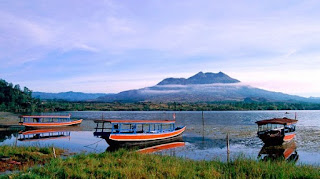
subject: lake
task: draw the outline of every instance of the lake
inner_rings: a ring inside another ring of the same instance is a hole
[[[281,118],[283,117],[294,118],[296,112],[298,121],[295,140],[281,150],[271,150],[275,153],[271,156],[287,153],[291,153],[295,155],[297,160],[297,164],[303,164],[320,165],[320,111],[287,111],[290,114],[285,114],[286,111],[204,111],[204,120],[202,120],[202,112],[196,111],[179,111],[173,112],[169,111],[139,111],[135,112],[127,111],[90,111],[72,112],[45,113],[43,115],[53,114],[58,115],[72,114],[72,118],[84,118],[83,123],[78,127],[69,127],[59,131],[43,134],[42,138],[35,139],[34,135],[26,135],[15,133],[8,133],[0,135],[0,144],[19,145],[48,146],[53,146],[65,149],[72,153],[86,153],[95,152],[99,153],[107,150],[108,146],[105,140],[94,137],[93,133],[95,125],[93,119],[124,119],[155,120],[169,120],[173,118],[173,113],[176,113],[176,126],[188,126],[183,135],[184,145],[177,147],[154,152],[161,155],[170,155],[197,160],[205,160],[218,159],[222,161],[227,161],[227,157],[226,135],[229,134],[230,142],[230,158],[232,159],[240,156],[253,159],[258,159],[259,152],[266,151],[261,140],[256,135],[257,128],[256,121],[265,119],[269,119],[277,117]],[[262,154],[259,159],[263,158],[264,154]]]

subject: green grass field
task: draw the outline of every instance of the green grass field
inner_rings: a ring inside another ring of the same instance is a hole
[[[149,154],[142,154],[135,152],[123,150],[111,153],[93,154],[81,154],[64,158],[56,157],[54,159],[51,148],[20,147],[0,146],[0,155],[9,155],[14,156],[23,153],[30,160],[36,161],[45,161],[44,166],[35,165],[29,169],[25,169],[20,172],[7,175],[2,175],[3,178],[320,178],[320,168],[311,166],[297,166],[293,163],[289,163],[282,161],[271,162],[271,161],[264,162],[245,159],[238,159],[229,163],[217,161],[196,161],[174,157]],[[39,153],[47,154],[49,158],[38,157]]]

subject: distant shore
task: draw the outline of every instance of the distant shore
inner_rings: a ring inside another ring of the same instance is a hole
[[[43,103],[38,112],[45,112],[68,111],[236,111],[259,110],[320,110],[320,104],[318,103],[289,102],[251,102],[231,101],[209,102],[185,103],[173,102],[164,103],[142,102],[112,102],[108,103],[88,102],[78,102],[56,101],[48,101]]]
[[[5,125],[17,125],[19,121],[19,116],[20,115],[9,112],[0,112],[0,124]]]

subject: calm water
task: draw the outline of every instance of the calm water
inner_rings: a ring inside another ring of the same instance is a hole
[[[295,141],[291,145],[285,146],[283,150],[277,150],[278,154],[282,154],[285,150],[289,151],[291,149],[299,158],[297,164],[305,164],[320,165],[320,111],[288,111],[290,114],[285,114],[286,111],[227,111],[223,112],[204,112],[204,121],[202,121],[202,112],[176,112],[176,125],[181,126],[187,125],[187,129],[183,135],[185,146],[163,150],[155,153],[166,155],[171,155],[198,160],[203,160],[218,159],[223,161],[227,161],[226,134],[229,133],[230,139],[230,159],[240,156],[256,159],[264,145],[256,135],[257,126],[254,121],[278,117],[285,117],[294,118],[296,112],[299,121],[297,125],[297,133]],[[159,120],[172,119],[173,112],[131,112],[127,111],[123,112],[89,112],[74,112],[54,113],[57,114],[66,114],[71,113],[73,118],[83,118],[84,120],[80,127],[74,127],[66,128],[61,131],[38,135],[37,137],[41,136],[46,138],[34,140],[27,139],[31,136],[14,133],[12,134],[1,135],[0,144],[46,146],[54,146],[66,149],[72,153],[76,153],[105,152],[109,145],[104,141],[93,136],[93,131],[95,126],[93,119],[143,119]]]

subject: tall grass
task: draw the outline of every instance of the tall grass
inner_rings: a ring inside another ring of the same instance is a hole
[[[122,150],[113,153],[91,154],[80,154],[64,159],[58,158],[50,160],[44,167],[36,167],[24,172],[10,175],[10,177],[19,178],[320,178],[320,170],[318,167],[306,166],[297,166],[292,163],[287,163],[282,161],[273,162],[269,161],[265,162],[245,159],[238,159],[229,163],[225,163],[218,161],[196,161],[174,157],[144,154]]]
[[[53,155],[53,150],[51,147],[47,147],[41,148],[32,146],[24,147],[20,146],[18,147],[6,145],[4,146],[0,146],[0,156],[9,156],[13,159],[18,160],[23,160],[28,161],[26,160],[40,161],[48,159],[51,159]],[[57,149],[56,151],[57,153],[61,153],[64,152],[60,149]]]
[[[52,159],[54,157],[53,150],[51,147],[42,148],[34,147],[25,147],[5,146],[0,146],[0,158],[5,157],[5,158],[9,157],[9,160],[1,161],[0,162],[0,172],[3,172],[9,170],[19,170],[26,171],[31,167],[35,165],[42,165],[46,163]],[[56,149],[56,155],[59,155],[64,151],[60,149]],[[20,164],[15,164],[12,162],[18,163]]]

